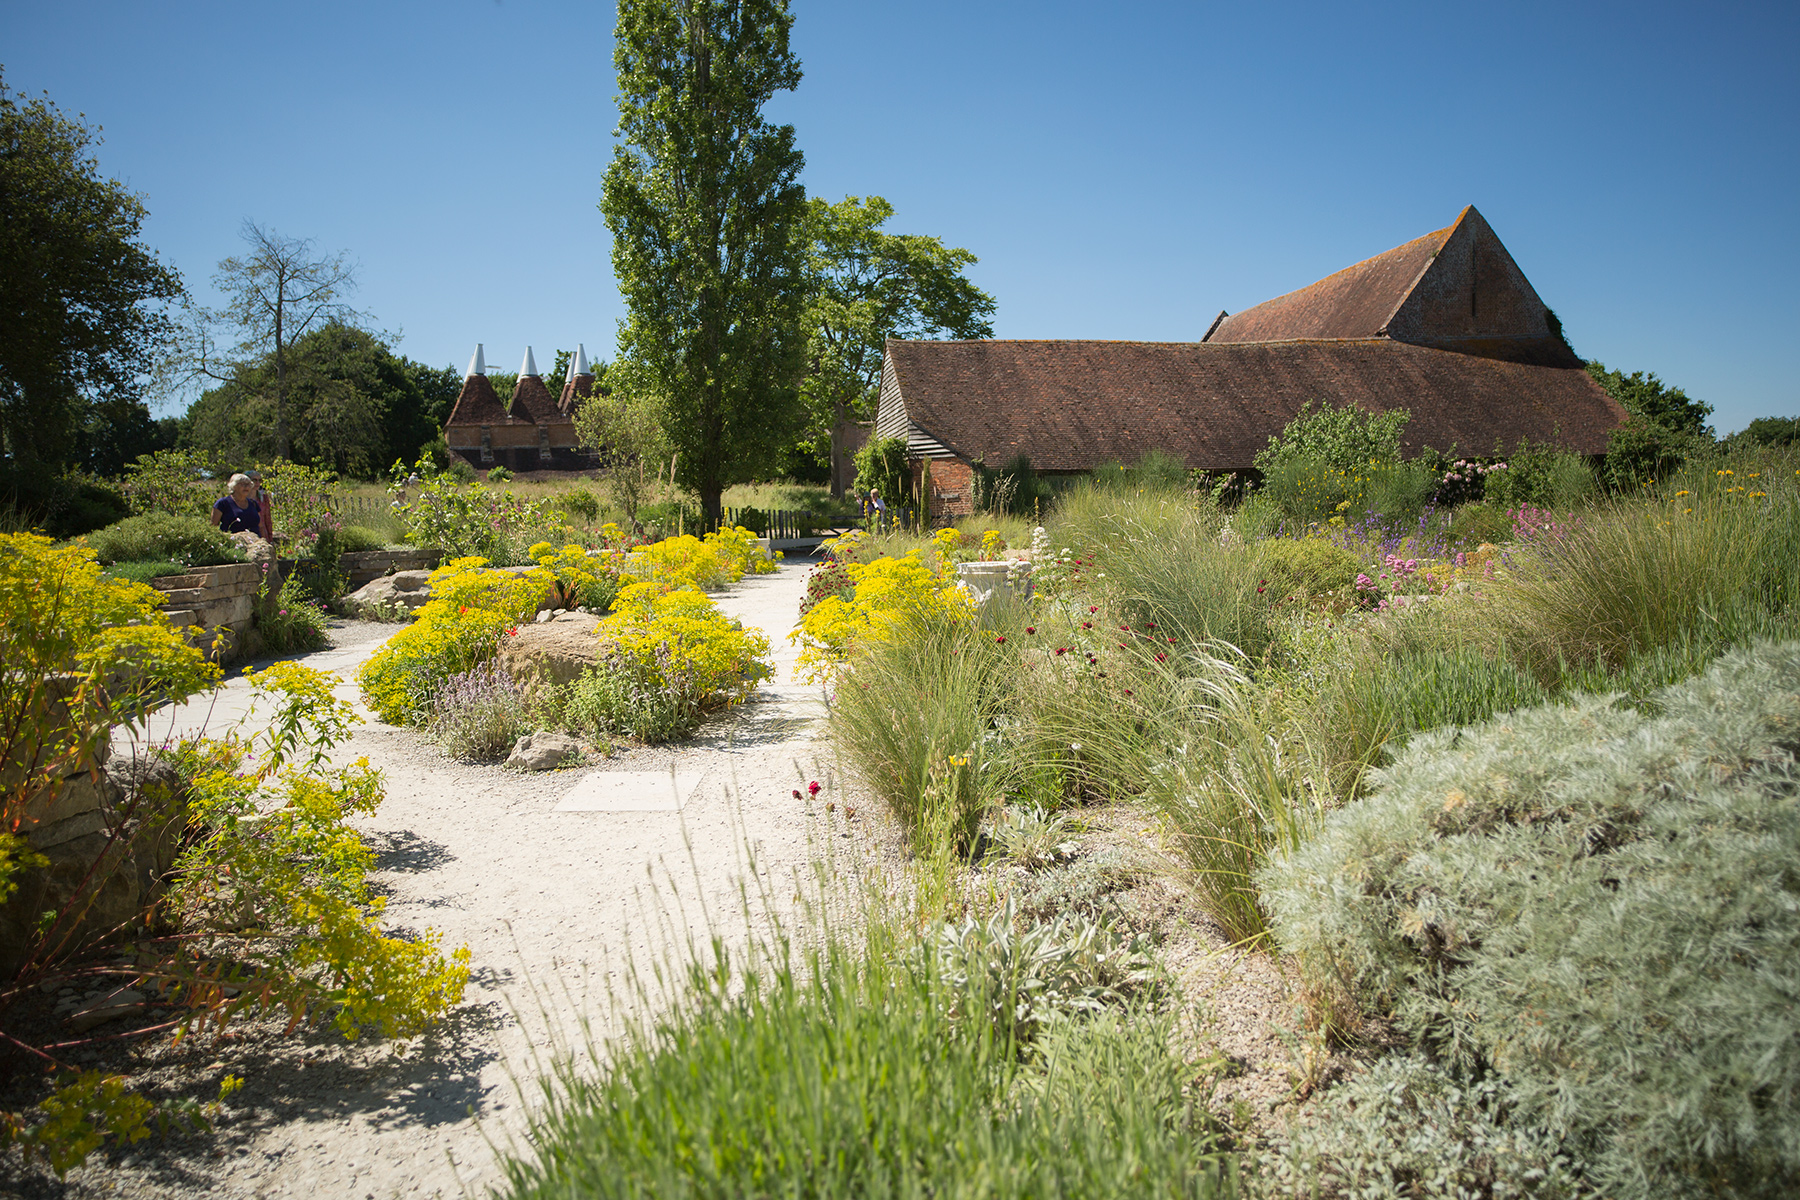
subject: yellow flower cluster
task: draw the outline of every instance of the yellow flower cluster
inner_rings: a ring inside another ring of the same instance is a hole
[[[365,698],[382,720],[394,724],[418,724],[428,719],[438,690],[449,676],[468,670],[493,655],[500,638],[534,613],[557,577],[541,566],[522,572],[488,570],[486,558],[468,557],[453,560],[430,575],[431,599],[416,612],[414,622],[391,639],[359,669],[357,677]]]
[[[596,630],[604,653],[627,657],[648,677],[665,683],[666,672],[692,672],[697,691],[705,698],[735,702],[744,699],[770,671],[768,638],[759,630],[745,628],[719,611],[710,598],[693,586],[672,587],[665,581],[651,580],[629,584],[619,594],[612,612]],[[667,660],[659,659],[658,650],[664,651]]]
[[[632,552],[626,566],[626,577],[631,580],[662,579],[675,588],[694,587],[703,590],[716,590],[741,579],[747,573],[770,573],[777,569],[776,564],[764,557],[752,531],[737,526],[707,534],[704,539],[682,535],[641,547]]]
[[[852,562],[846,567],[855,590],[849,599],[835,595],[826,597],[805,614],[789,639],[802,647],[795,673],[804,680],[825,681],[853,654],[857,645],[867,639],[889,639],[905,621],[921,619],[973,620],[973,601],[947,569],[935,570],[923,561],[921,551],[915,550],[898,559],[883,557],[866,564]]]

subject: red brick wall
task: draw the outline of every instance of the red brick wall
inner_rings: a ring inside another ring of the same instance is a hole
[[[931,522],[947,524],[959,517],[971,515],[974,510],[974,477],[972,465],[953,459],[931,459],[929,463],[929,518]],[[917,491],[921,473],[922,460],[914,464],[914,486]]]

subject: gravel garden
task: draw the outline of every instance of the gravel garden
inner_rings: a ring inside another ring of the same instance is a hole
[[[161,617],[150,579],[228,550],[182,531],[184,493],[80,544],[9,534],[0,555],[9,638],[34,654],[8,671],[10,795],[61,797],[82,777],[109,780],[86,872],[55,891],[27,827],[3,841],[24,956],[1,1017],[16,1061],[43,1060],[1,1100],[16,1187],[38,1195],[286,1194],[733,1195],[1777,1196],[1800,1182],[1792,1012],[1800,849],[1794,758],[1800,715],[1800,471],[1786,452],[1740,448],[1634,483],[1553,451],[1401,461],[1397,425],[1319,411],[1272,443],[1257,487],[1151,459],[939,529],[839,536],[817,556],[780,563],[745,529],[643,528],[574,493],[533,498],[429,474],[396,478],[384,529],[351,534],[324,479],[281,481],[295,564],[260,602],[266,656],[224,682]],[[331,617],[343,549],[408,536],[445,552],[411,602]],[[131,873],[139,888],[104,930],[89,916],[100,879]],[[122,725],[150,734],[130,755],[103,734]]]

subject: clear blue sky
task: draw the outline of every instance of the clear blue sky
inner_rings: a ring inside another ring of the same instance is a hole
[[[1311,4],[867,2],[797,0],[794,41],[806,78],[769,113],[796,126],[812,195],[884,194],[897,208],[893,231],[935,234],[980,256],[972,276],[997,299],[999,337],[1196,340],[1221,308],[1236,311],[1448,223],[1470,202],[1487,217],[1585,357],[1658,374],[1715,405],[1721,433],[1760,415],[1800,415],[1800,4]],[[546,369],[557,346],[610,358],[622,306],[610,271],[610,239],[595,205],[614,130],[611,4],[532,0],[270,4],[0,0],[0,62],[11,90],[38,92],[106,127],[100,166],[147,197],[146,239],[206,302],[216,261],[237,251],[244,218],[348,252],[360,265],[359,303],[418,360],[464,366],[477,340],[508,370],[532,343]]]

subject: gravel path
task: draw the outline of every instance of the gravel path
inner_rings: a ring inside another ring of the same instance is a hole
[[[535,1081],[534,1054],[581,1041],[584,1020],[605,1020],[605,993],[629,955],[644,963],[711,925],[741,941],[740,892],[765,890],[780,905],[794,894],[792,878],[818,861],[860,856],[861,828],[823,809],[839,778],[820,739],[825,708],[817,689],[792,682],[793,649],[788,643],[809,562],[802,558],[717,597],[721,609],[770,635],[778,674],[750,701],[678,747],[632,750],[589,767],[532,775],[450,762],[412,731],[382,724],[358,704],[368,722],[345,748],[348,756],[365,755],[387,775],[387,800],[363,826],[379,854],[378,884],[388,894],[387,928],[440,930],[446,947],[470,946],[473,972],[463,1007],[430,1035],[407,1044],[349,1045],[327,1031],[298,1038],[247,1037],[237,1048],[176,1051],[169,1070],[217,1076],[233,1069],[247,1080],[216,1138],[148,1143],[106,1166],[98,1159],[72,1176],[68,1195],[430,1197],[475,1193],[499,1179],[491,1143],[505,1144],[522,1129],[520,1090]],[[238,678],[207,703],[161,715],[151,729],[157,738],[204,723],[215,731],[244,715],[249,687]],[[333,633],[338,645],[303,660],[349,677],[395,627],[348,623]],[[812,778],[828,785],[818,801],[792,798]]]

